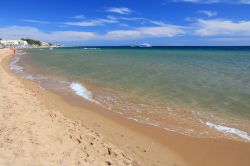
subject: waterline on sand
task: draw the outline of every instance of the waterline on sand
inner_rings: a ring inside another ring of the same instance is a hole
[[[84,100],[100,105],[106,110],[112,111],[120,114],[128,119],[132,119],[138,122],[154,126],[179,133],[196,137],[202,137],[225,138],[241,140],[245,139],[249,141],[249,134],[248,121],[244,123],[236,117],[229,119],[223,114],[216,114],[217,107],[211,107],[212,103],[206,103],[206,108],[192,106],[197,103],[209,100],[211,97],[202,98],[201,101],[195,98],[195,93],[191,93],[185,90],[183,86],[178,83],[183,82],[167,72],[175,69],[175,65],[165,70],[161,65],[167,66],[171,65],[169,61],[179,64],[181,62],[167,58],[169,55],[168,50],[150,50],[154,53],[161,53],[158,56],[154,55],[154,58],[164,60],[163,64],[144,55],[142,57],[143,50],[115,50],[89,51],[83,52],[82,48],[74,50],[68,49],[64,50],[60,49],[50,52],[35,50],[25,50],[26,55],[19,54],[11,60],[17,69],[13,71],[22,77],[38,82],[38,84],[46,89],[62,95],[75,97],[74,102],[80,103],[85,103]],[[192,78],[201,84],[194,87],[194,92],[202,92],[199,96],[206,96],[207,92],[207,86],[202,86],[206,84],[206,80],[200,83],[199,80],[205,78],[199,76]],[[159,67],[152,69],[145,67],[149,61],[159,65]],[[171,88],[169,81],[165,87],[165,84],[167,80],[179,84]],[[228,103],[232,102],[231,98],[223,98],[221,102]],[[183,104],[180,100],[188,93],[188,99]],[[225,126],[232,126],[232,124],[237,125],[237,129],[223,128]],[[142,80],[145,84],[149,81],[152,85],[146,85],[145,88],[141,82]],[[192,57],[188,57],[188,63],[195,61]],[[148,59],[142,64],[137,64],[144,58]],[[168,74],[168,79],[164,80],[163,73]],[[129,68],[123,66],[124,62],[130,64]],[[132,57],[128,57],[131,53],[136,55]],[[177,65],[178,73],[182,73],[180,70]],[[109,80],[113,84],[106,84]],[[215,75],[212,81],[219,76]],[[222,96],[215,93],[218,98]],[[122,67],[123,71],[119,71],[120,67]],[[205,122],[211,122],[208,126]],[[205,70],[206,75],[210,72]],[[150,69],[149,71],[144,71],[144,69]],[[123,75],[129,78],[124,79]],[[134,61],[136,56],[140,56]],[[113,71],[118,71],[118,75]],[[147,77],[147,82],[143,79]],[[242,98],[241,102],[246,102]],[[198,115],[198,111],[203,111]],[[136,88],[137,84],[141,87]],[[172,92],[175,96],[171,97]],[[192,54],[196,54],[195,50]],[[133,71],[129,70],[133,67]],[[185,81],[190,81],[190,78]],[[223,125],[218,127],[218,124]],[[214,57],[207,57],[210,59]],[[197,65],[201,64],[197,62]]]
[[[90,91],[85,87],[81,84],[77,82],[73,82],[70,84],[70,88],[74,91],[76,95],[80,96],[87,100],[98,104],[98,102],[97,101],[93,99],[93,95],[92,95],[91,91]]]
[[[232,134],[242,138],[248,141],[250,141],[250,136],[247,132],[239,130],[239,129],[229,127],[216,124],[209,122],[201,122],[204,124],[210,127],[211,128],[213,128],[220,132],[222,132],[228,134]]]

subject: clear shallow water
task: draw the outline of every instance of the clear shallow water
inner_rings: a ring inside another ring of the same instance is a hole
[[[240,129],[250,133],[249,127],[250,111],[250,48],[246,47],[164,47],[142,48],[116,47],[102,47],[98,49],[85,49],[81,47],[75,48],[62,48],[53,50],[41,49],[25,50],[26,54],[20,56],[20,60],[17,64],[23,67],[25,72],[34,77],[46,77],[51,79],[37,79],[41,84],[50,89],[65,93],[70,89],[78,95],[86,99],[100,104],[112,111],[118,112],[138,121],[158,126],[168,130],[172,130],[187,134],[203,136],[213,135],[220,136],[224,133],[241,136]],[[212,132],[214,129],[218,130],[222,129],[222,133],[217,134]],[[66,82],[59,86],[58,80],[63,80]],[[244,139],[248,138],[248,134],[244,133]],[[51,83],[52,77],[57,81]],[[231,129],[235,129],[232,133]]]

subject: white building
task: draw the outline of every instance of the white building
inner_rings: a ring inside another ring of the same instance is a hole
[[[45,42],[41,42],[41,46],[44,47],[49,47],[50,46],[49,43]]]
[[[28,45],[27,41],[19,40],[0,40],[0,44],[4,46],[27,46]]]

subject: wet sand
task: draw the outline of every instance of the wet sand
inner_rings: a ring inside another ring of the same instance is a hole
[[[41,165],[62,165],[62,163],[73,165],[108,165],[110,161],[112,165],[176,165],[191,165],[198,166],[203,165],[224,166],[248,166],[250,163],[250,143],[220,139],[207,139],[195,138],[163,130],[152,126],[141,124],[131,120],[126,119],[117,114],[100,109],[100,108],[85,101],[80,105],[75,104],[62,97],[41,89],[34,82],[22,79],[17,77],[10,72],[8,64],[11,52],[6,49],[0,51],[0,59],[1,63],[0,70],[0,101],[4,104],[0,104],[1,116],[0,163],[4,165],[20,165],[20,163],[27,165],[37,163]],[[110,155],[110,146],[112,150]]]

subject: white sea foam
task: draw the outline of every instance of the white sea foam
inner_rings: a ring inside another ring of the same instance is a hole
[[[213,128],[219,131],[224,133],[228,133],[231,134],[236,135],[246,140],[250,141],[250,136],[247,132],[239,130],[239,129],[229,127],[215,124],[210,122],[201,122],[203,123],[210,127],[211,128]]]
[[[98,102],[94,100],[91,92],[81,84],[77,82],[72,82],[70,85],[70,87],[77,95],[82,97],[89,101],[97,103]]]
[[[85,50],[97,50],[101,48],[99,48],[82,48]]]
[[[10,63],[10,69],[16,73],[20,73],[24,70],[23,69],[22,67],[17,65],[17,63],[20,59],[19,55],[18,57],[17,55]]]
[[[18,61],[19,63],[20,57],[21,56],[25,54],[27,53],[21,50],[17,50],[16,56],[13,56],[15,57],[11,60],[10,64],[10,68],[14,73],[19,74],[23,73],[23,67],[17,65]]]

